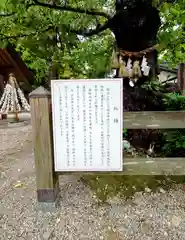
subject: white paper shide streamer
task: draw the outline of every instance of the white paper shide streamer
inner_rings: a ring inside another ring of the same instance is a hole
[[[150,71],[150,67],[148,65],[146,57],[144,56],[141,64],[141,68],[144,76],[148,76]]]

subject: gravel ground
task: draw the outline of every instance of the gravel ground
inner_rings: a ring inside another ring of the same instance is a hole
[[[169,192],[162,191],[154,194],[150,193],[138,193],[134,196],[133,200],[125,201],[115,198],[110,200],[108,203],[98,207],[91,191],[79,181],[78,177],[71,176],[61,176],[60,179],[60,202],[61,206],[56,213],[45,213],[38,211],[35,190],[36,192],[35,180],[34,157],[32,151],[31,130],[31,126],[25,126],[8,129],[0,129],[0,137],[1,141],[0,150],[0,169],[1,173],[0,178],[0,239],[5,240],[9,239],[18,240],[46,239],[61,240],[96,240],[102,239],[111,240],[154,240],[161,239],[176,240],[185,239],[185,207],[184,194],[181,186],[179,186]]]

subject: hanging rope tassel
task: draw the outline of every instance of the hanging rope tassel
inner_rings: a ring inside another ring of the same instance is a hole
[[[128,78],[129,76],[129,74],[126,68],[126,62],[121,59],[120,60],[120,66],[119,73],[119,77]]]
[[[133,70],[132,68],[133,78],[135,82],[141,77],[142,77],[142,75],[141,70],[139,65],[139,61],[135,61],[133,64]]]
[[[133,74],[132,67],[132,61],[129,57],[126,67],[127,71],[129,75],[129,78],[132,78]]]
[[[119,59],[118,57],[118,53],[114,52],[116,51],[114,49],[112,55],[112,60],[111,67],[115,69],[118,68],[119,68],[119,64],[120,66],[119,62],[118,58]]]

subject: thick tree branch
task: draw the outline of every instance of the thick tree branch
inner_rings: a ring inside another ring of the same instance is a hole
[[[34,3],[29,5],[29,7],[32,6],[38,6],[45,7],[51,9],[62,11],[67,11],[72,12],[85,14],[95,16],[100,16],[104,17],[108,19],[112,18],[111,17],[108,13],[98,11],[94,9],[90,9],[88,10],[80,8],[76,7],[78,8],[71,7],[67,5],[61,6],[54,4],[50,4],[41,2],[37,0],[33,0]]]
[[[98,25],[95,29],[85,30],[86,29],[77,30],[69,28],[68,29],[69,32],[78,34],[79,35],[86,36],[84,37],[89,37],[95,35],[96,35],[109,28],[110,22],[111,21],[107,21],[104,25]]]

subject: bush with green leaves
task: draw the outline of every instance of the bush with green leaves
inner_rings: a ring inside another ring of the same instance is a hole
[[[166,110],[172,111],[179,110],[185,110],[185,96],[182,95],[178,93],[169,93],[165,95],[164,101],[166,108]]]
[[[169,129],[171,130],[166,130],[162,133],[164,133],[164,140],[162,150],[164,151],[165,155],[173,157],[178,156],[184,156],[185,154],[185,129]],[[168,111],[173,111],[177,110],[181,111],[185,110],[185,96],[175,93],[168,93],[170,94],[166,94],[164,100],[167,112]],[[176,127],[175,125],[174,128]]]

